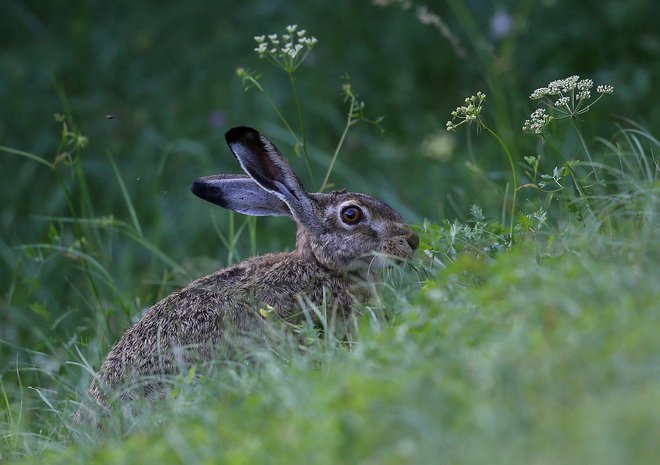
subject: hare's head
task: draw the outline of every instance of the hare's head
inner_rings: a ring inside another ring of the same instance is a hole
[[[258,216],[286,215],[292,217],[298,225],[297,240],[297,252],[309,259],[318,261],[321,265],[332,270],[349,272],[384,267],[393,259],[398,260],[410,258],[418,246],[418,236],[404,221],[400,214],[383,202],[365,194],[342,191],[335,191],[327,193],[308,193],[283,156],[271,142],[256,130],[245,127],[238,127],[226,132],[226,141],[247,175],[218,175],[199,178],[193,183],[192,192],[199,197],[233,211]]]

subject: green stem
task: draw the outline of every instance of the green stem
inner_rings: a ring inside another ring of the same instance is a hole
[[[91,256],[87,249],[81,227],[78,220],[72,194],[66,185],[58,169],[54,166],[53,171],[60,186],[63,192],[73,220],[73,228],[75,237],[77,238],[81,253],[86,254]],[[101,297],[90,269],[89,268],[87,261],[82,261],[82,267],[93,294],[96,299],[97,303],[101,303]]]
[[[316,184],[310,162],[307,148],[305,131],[304,120],[302,112],[302,108],[295,83],[295,76],[293,72],[288,72],[289,79],[296,108],[296,110],[301,137],[301,142],[303,155],[312,184],[312,186]]]
[[[351,125],[352,117],[355,106],[355,99],[351,98],[350,101],[350,105],[345,126],[339,141],[336,147],[332,158],[322,184],[319,191],[323,192],[327,186],[331,173],[340,150],[344,142],[349,129]]]
[[[600,180],[595,170],[592,159],[591,160],[590,152],[574,117],[570,119],[576,132],[580,140],[581,144],[586,156],[589,161],[591,168],[593,174],[597,185],[600,185]]]
[[[492,136],[496,139],[504,151],[506,155],[510,165],[513,181],[513,187],[511,211],[510,226],[510,234],[512,242],[514,241],[514,224],[518,186],[517,172],[513,158],[513,157],[508,147],[501,138],[482,121],[481,126]]]
[[[228,236],[228,244],[229,242],[227,262],[230,266],[233,262],[235,243],[235,222],[234,213],[230,211],[229,215]]]
[[[53,164],[42,158],[29,152],[24,151],[0,145],[0,152],[3,152],[20,156],[22,156],[47,166],[53,169]]]
[[[91,217],[95,216],[80,156],[81,146],[75,144],[71,155],[72,173],[74,178],[77,182],[81,193],[81,198],[79,199],[80,209],[84,217],[86,214]],[[68,144],[67,138],[70,133],[76,137],[80,134],[73,116],[64,87],[60,83],[54,82],[56,89],[65,117],[63,123],[63,134],[59,145],[55,154],[61,154]],[[53,165],[53,169],[56,173],[59,182],[64,190],[71,213],[76,220],[74,223],[74,231],[79,240],[81,251],[88,253],[81,228],[78,223],[77,218],[73,204],[73,195],[67,190],[58,170],[56,161]],[[93,292],[99,303],[100,297],[96,285],[86,264],[84,266]],[[95,231],[94,233],[99,249],[102,249],[102,243],[99,232]]]
[[[299,139],[297,135],[284,116],[276,104],[265,90],[261,89],[272,108],[275,112],[278,118],[283,124],[290,133],[297,142]]]
[[[257,217],[248,217],[248,226],[250,238],[251,255],[254,256],[257,254],[257,230],[256,226],[257,222]]]
[[[307,149],[302,113],[302,109],[295,84],[295,78],[292,72],[287,72],[291,85],[296,107],[301,133],[301,137],[298,137],[298,135],[291,126],[277,105],[270,96],[268,92],[264,88],[257,80],[250,76],[246,78],[265,96],[269,104],[276,114],[276,115],[289,132],[295,141],[296,146],[302,146],[303,154],[309,175],[313,185],[315,184],[315,181],[311,166]]]
[[[116,178],[121,192],[125,202],[135,230],[138,236],[144,237],[137,214],[134,207],[127,189],[120,172],[118,167],[110,151],[108,149],[107,155]],[[90,217],[94,217],[93,213]]]
[[[558,158],[562,160],[567,168],[571,174],[572,179],[576,189],[580,197],[583,197],[584,195],[583,191],[576,174],[569,162],[563,155],[563,154],[550,138],[542,134],[541,136],[543,140],[558,157]]]
[[[246,79],[265,96],[269,104],[275,113],[278,118],[286,128],[294,139],[298,142],[299,140],[298,136],[290,125],[277,105],[270,96],[263,86],[253,77],[248,75]]]
[[[596,172],[596,170],[590,155],[590,152],[574,117],[570,119],[577,133],[584,151],[590,164],[592,173],[593,173],[597,188],[600,186],[600,180]],[[613,230],[612,221],[610,215],[606,215],[605,221],[610,232]],[[588,200],[589,211],[594,218],[597,218],[596,213],[593,209],[590,202]]]

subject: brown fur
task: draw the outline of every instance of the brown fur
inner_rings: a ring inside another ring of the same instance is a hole
[[[357,281],[357,275],[330,273],[316,262],[305,259],[298,251],[291,253],[271,254],[252,258],[194,281],[186,287],[172,294],[151,307],[135,325],[128,330],[107,356],[98,373],[98,379],[110,386],[120,386],[125,382],[127,368],[132,377],[173,373],[180,364],[175,358],[174,348],[187,348],[195,353],[186,354],[188,358],[210,358],[221,343],[223,333],[237,331],[246,332],[258,330],[265,320],[258,310],[268,305],[274,308],[278,316],[292,322],[299,321],[300,314],[297,302],[298,296],[305,296],[314,304],[320,306],[323,301],[323,289],[330,298],[326,303],[340,314],[348,313],[354,301],[351,289]],[[106,405],[105,395],[98,381],[93,380],[89,395]]]

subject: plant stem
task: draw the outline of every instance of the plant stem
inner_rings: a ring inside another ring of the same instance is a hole
[[[324,191],[327,186],[331,173],[340,150],[343,145],[346,136],[351,125],[353,112],[355,107],[355,99],[351,98],[346,123],[339,141],[335,149],[333,156],[329,165],[322,184],[319,190],[320,192]]]
[[[580,140],[581,144],[586,156],[589,161],[591,168],[593,174],[597,185],[600,185],[600,180],[596,172],[591,158],[589,149],[588,149],[587,145],[574,117],[571,118],[571,122]]]
[[[234,216],[235,216],[233,212],[229,212],[228,238],[229,247],[228,248],[228,252],[227,263],[232,264],[233,262],[235,246],[236,246],[235,229],[235,220]]]
[[[275,103],[267,92],[263,88],[259,89],[264,93],[269,103],[275,112],[278,118],[284,125],[290,133],[297,142],[299,139],[297,135],[284,116],[277,105]]]
[[[257,230],[256,226],[257,222],[257,217],[247,217],[248,224],[248,228],[250,237],[250,241],[251,255],[257,255]]]
[[[81,253],[92,256],[90,252],[88,252],[83,233],[81,228],[71,192],[67,187],[57,167],[53,167],[53,171],[65,197],[71,216],[73,219],[73,232],[78,241],[79,246]],[[101,298],[93,276],[88,266],[88,262],[85,259],[82,263],[82,267],[96,301],[100,306]]]
[[[558,157],[560,159],[561,159],[571,174],[572,179],[576,189],[580,197],[584,197],[584,194],[576,173],[575,172],[569,162],[553,141],[547,136],[542,134],[542,139]]]
[[[295,76],[293,72],[288,72],[289,79],[296,108],[296,110],[301,137],[302,152],[304,157],[312,185],[316,184],[310,162],[307,148],[305,131],[304,120],[302,112],[302,108],[295,83]]]
[[[264,88],[254,77],[248,75],[246,79],[265,96],[269,104],[275,113],[278,118],[286,128],[294,139],[298,142],[299,140],[298,136],[290,125],[277,105],[270,96],[268,92]]]
[[[49,162],[42,158],[29,152],[24,151],[0,145],[0,152],[3,152],[16,155],[22,156],[47,166],[53,170],[53,163]]]
[[[574,117],[570,119],[579,137],[582,146],[585,153],[590,164],[592,173],[593,173],[597,188],[600,186],[600,180],[596,172],[596,170],[590,155],[590,152],[587,145]],[[613,230],[613,227],[611,219],[609,215],[606,215],[605,221],[610,232]],[[589,207],[590,212],[591,212],[593,217],[597,219],[596,213]],[[592,206],[588,203],[590,207],[591,207]]]
[[[511,210],[510,227],[510,231],[511,241],[514,242],[514,222],[516,207],[516,203],[518,187],[518,183],[517,172],[513,158],[513,157],[508,147],[501,138],[482,121],[481,122],[481,126],[492,136],[496,139],[504,151],[506,155],[510,165],[513,181],[513,186]]]

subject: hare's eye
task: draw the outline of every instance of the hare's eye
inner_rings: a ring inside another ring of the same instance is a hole
[[[363,216],[362,211],[359,207],[355,206],[347,206],[342,209],[341,214],[341,218],[344,223],[349,224],[355,224],[359,222]]]

